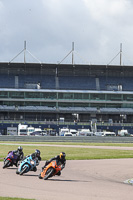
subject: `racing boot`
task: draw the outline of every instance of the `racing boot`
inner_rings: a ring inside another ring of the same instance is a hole
[[[37,170],[37,168],[35,167],[33,167],[33,171],[36,172]]]
[[[18,163],[16,161],[14,164],[16,167],[18,167]],[[13,164],[12,164],[12,165],[13,165]]]
[[[56,175],[60,176],[61,175],[61,171],[59,171]]]

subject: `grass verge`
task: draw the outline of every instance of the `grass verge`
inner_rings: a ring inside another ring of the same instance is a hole
[[[34,199],[29,199],[21,198],[17,198],[5,197],[0,197],[0,200],[36,200]]]
[[[42,161],[43,160],[47,160],[63,151],[66,152],[66,159],[69,160],[80,160],[97,159],[109,159],[116,158],[114,159],[123,158],[133,158],[133,150],[123,150],[105,149],[86,148],[71,147],[67,147],[41,146],[37,146],[33,144],[33,146],[28,146],[28,144],[26,145],[22,145],[24,153],[25,157],[26,156],[36,151],[35,150],[35,149],[39,149],[41,152]],[[3,161],[3,158],[6,157],[9,150],[13,150],[17,149],[18,145],[11,145],[13,144],[8,145],[0,144],[0,161]],[[60,144],[62,144],[61,142]]]

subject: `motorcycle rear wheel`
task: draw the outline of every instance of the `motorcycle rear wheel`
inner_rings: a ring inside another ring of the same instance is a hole
[[[9,165],[10,161],[8,160],[7,159],[4,163],[3,169],[10,166],[10,163]]]
[[[45,177],[44,175],[44,180],[46,180],[53,174],[54,170],[51,166],[47,171]]]
[[[26,165],[22,170],[22,172],[21,170],[19,174],[22,175],[25,173],[28,168]]]

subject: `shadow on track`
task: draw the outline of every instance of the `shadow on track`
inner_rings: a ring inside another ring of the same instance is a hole
[[[20,176],[26,176],[33,177],[31,176],[35,177],[38,177],[38,175],[34,174],[28,174],[24,173],[24,174]]]
[[[9,168],[11,167],[7,167],[2,170],[6,170],[4,169],[13,170],[18,170],[16,169],[18,168],[14,167]],[[2,168],[3,168],[3,167],[2,166]]]
[[[93,181],[89,181],[79,180],[67,180],[63,179],[65,180],[59,179],[49,179],[45,181],[56,181],[69,182],[91,182]]]

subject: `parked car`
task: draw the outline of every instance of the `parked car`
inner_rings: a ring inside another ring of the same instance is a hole
[[[50,136],[56,136],[56,131],[51,131],[50,134]]]
[[[60,131],[60,136],[72,136],[72,133],[67,131],[62,131],[61,133]]]
[[[40,131],[35,131],[33,132],[29,135],[34,136],[44,136],[46,134]]]
[[[66,132],[65,131],[64,136],[73,136],[71,132]]]

